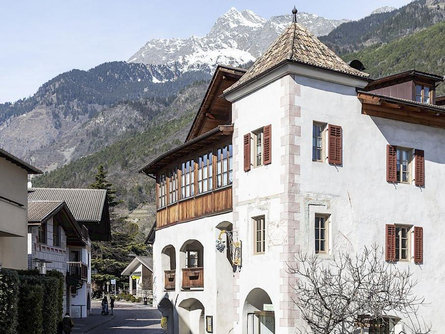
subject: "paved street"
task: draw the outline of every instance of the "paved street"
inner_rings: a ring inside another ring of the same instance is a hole
[[[143,334],[160,334],[164,333],[160,326],[160,314],[156,309],[139,304],[125,303],[116,302],[114,311],[114,315],[103,316],[100,314],[101,310],[99,302],[93,300],[92,307],[92,314],[86,319],[74,319],[75,325],[72,333],[80,333],[97,334],[101,333],[122,334],[130,333]]]

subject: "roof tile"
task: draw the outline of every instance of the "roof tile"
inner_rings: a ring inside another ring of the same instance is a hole
[[[283,33],[266,51],[263,55],[259,57],[246,73],[242,76],[240,80],[230,87],[225,93],[245,84],[270,69],[287,60],[317,67],[367,79],[368,74],[352,68],[317,38],[302,26],[297,23],[292,23]]]

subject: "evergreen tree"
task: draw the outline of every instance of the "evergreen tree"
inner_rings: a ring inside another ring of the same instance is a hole
[[[98,165],[98,170],[95,176],[95,182],[90,185],[90,188],[97,189],[103,189],[107,190],[107,196],[109,207],[111,208],[115,206],[120,203],[116,200],[116,191],[113,187],[111,183],[107,181],[107,172],[102,164]]]
[[[140,231],[138,225],[127,220],[127,217],[118,217],[115,215],[111,215],[111,242],[100,242],[98,241],[92,242],[92,268],[96,273],[92,275],[93,280],[99,288],[99,297],[106,284],[112,279],[117,279],[121,288],[126,283],[127,277],[120,277],[121,273],[133,258],[134,255],[147,255],[147,248],[144,242],[144,236]],[[116,197],[116,192],[113,186],[107,179],[107,171],[101,163],[95,176],[95,182],[90,185],[90,188],[107,190],[107,196],[110,209],[120,203]]]

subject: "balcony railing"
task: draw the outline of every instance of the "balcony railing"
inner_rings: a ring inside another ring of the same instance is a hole
[[[165,290],[174,290],[175,288],[175,270],[165,270]]]
[[[73,278],[84,280],[87,280],[88,274],[88,266],[81,262],[68,262],[68,274]]]
[[[201,267],[197,267],[193,268],[183,268],[182,270],[183,274],[182,287],[184,289],[204,288],[204,269]]]

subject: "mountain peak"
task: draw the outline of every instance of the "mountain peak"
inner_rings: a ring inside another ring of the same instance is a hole
[[[376,14],[385,13],[390,12],[396,10],[396,8],[394,7],[388,6],[384,6],[379,8],[378,8],[371,12],[371,15]]]

